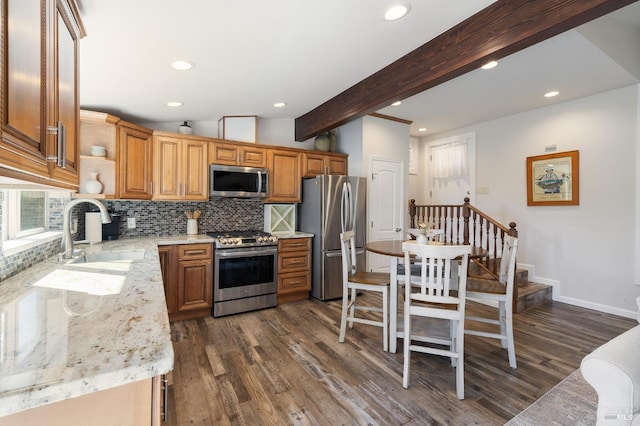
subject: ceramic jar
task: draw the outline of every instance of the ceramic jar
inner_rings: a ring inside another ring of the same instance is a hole
[[[318,135],[315,139],[315,148],[316,150],[328,152],[330,148],[331,143],[330,138],[327,134],[320,134],[322,135]]]
[[[196,235],[198,232],[198,226],[197,219],[188,219],[187,222],[187,235]]]
[[[90,180],[86,182],[85,187],[86,193],[91,194],[100,194],[102,190],[103,186],[102,184],[98,179],[98,173],[94,172],[91,172],[90,175],[91,179]]]

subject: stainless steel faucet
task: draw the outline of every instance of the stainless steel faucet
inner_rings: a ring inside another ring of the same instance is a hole
[[[64,208],[63,215],[62,258],[63,259],[70,259],[73,255],[73,240],[71,234],[71,215],[70,213],[73,207],[81,203],[88,203],[96,205],[99,209],[101,214],[101,221],[103,224],[111,222],[110,216],[105,206],[94,199],[88,198],[79,198],[71,200]]]

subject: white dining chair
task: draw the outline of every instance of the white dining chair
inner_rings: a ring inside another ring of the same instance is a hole
[[[464,399],[464,323],[468,257],[471,252],[471,247],[467,245],[424,245],[409,241],[403,243],[404,258],[405,264],[409,264],[413,255],[415,264],[420,266],[420,276],[405,275],[404,292],[404,350],[403,387],[409,387],[410,367],[410,355],[411,351],[450,357],[456,369],[456,391],[458,399]],[[431,318],[449,321],[449,336],[432,335],[428,327],[417,327],[418,318]]]
[[[381,327],[383,331],[383,350],[388,352],[389,332],[389,299],[390,275],[386,273],[359,271],[356,262],[356,255],[355,234],[352,230],[340,234],[341,242],[343,290],[341,320],[339,342],[343,343],[345,339],[347,324],[352,328],[354,323],[359,323]],[[380,292],[382,296],[382,307],[371,306],[357,303],[357,291],[371,291]],[[381,312],[382,317],[379,321],[362,317],[356,317],[356,311],[368,311]]]
[[[498,280],[472,279],[467,284],[466,297],[486,301],[492,301],[497,303],[497,318],[490,318],[474,316],[467,316],[467,326],[465,334],[497,339],[501,341],[502,348],[507,348],[510,368],[517,369],[513,328],[513,296],[515,276],[516,256],[518,244],[518,239],[510,236],[505,236],[501,256]],[[491,332],[468,328],[474,322],[480,322],[499,326],[499,332]]]

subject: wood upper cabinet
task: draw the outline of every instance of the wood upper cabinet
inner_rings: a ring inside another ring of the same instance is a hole
[[[78,187],[78,153],[77,148],[78,110],[78,40],[85,35],[74,0],[0,0],[3,34],[1,47],[4,60],[0,86],[1,92],[0,124],[2,136],[0,140],[0,165],[13,169],[24,179],[42,182],[32,175],[43,178],[53,185],[68,188]]]
[[[250,144],[218,142],[216,141],[210,145],[209,159],[209,163],[214,164],[254,167],[266,167],[267,157],[267,149]]]
[[[151,180],[152,154],[153,150],[152,143],[152,132],[148,129],[127,122],[119,121],[117,128],[117,144],[116,148],[117,152],[116,166],[117,168],[116,177],[117,197],[125,199],[140,199],[142,200],[151,198]]]
[[[158,133],[154,137],[154,158],[153,162],[154,176],[154,183],[153,200],[197,200],[204,201],[208,200],[208,158],[207,153],[208,141],[188,138],[182,138]]]
[[[56,1],[55,14],[50,15],[54,21],[50,25],[56,29],[53,31],[55,43],[49,43],[53,60],[48,62],[48,74],[50,97],[52,101],[48,113],[48,122],[50,127],[54,126],[58,128],[57,132],[63,131],[62,135],[56,134],[56,143],[51,151],[55,149],[57,161],[49,163],[52,179],[78,185],[79,179],[79,151],[78,146],[79,112],[78,68],[79,32],[73,11],[68,3],[64,1]]]
[[[300,162],[300,151],[280,149],[267,149],[267,165],[269,172],[269,193],[268,202],[301,202],[301,185]]]
[[[312,152],[303,152],[301,157],[302,161],[302,178],[312,178],[318,176],[316,175],[324,174],[347,175],[348,167],[346,154],[323,154]]]
[[[187,244],[163,246],[159,247],[160,260],[170,321],[207,316],[211,315],[213,286],[213,246],[209,243],[199,243],[197,244]]]

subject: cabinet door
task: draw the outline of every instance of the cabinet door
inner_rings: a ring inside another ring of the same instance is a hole
[[[302,178],[312,178],[318,175],[325,173],[325,156],[321,154],[303,153],[302,156]]]
[[[177,264],[175,254],[174,246],[159,246],[158,248],[159,258],[162,274],[164,289],[168,312],[170,314],[177,312],[177,279],[176,281]]]
[[[212,306],[213,269],[211,259],[207,260],[196,260],[180,261],[178,267],[178,285],[177,304],[178,312],[204,308],[209,310]]]
[[[153,199],[158,200],[177,200],[182,199],[180,171],[182,140],[177,138],[158,136],[154,138],[154,145],[153,154],[154,158],[153,165],[154,184]]]
[[[301,202],[301,187],[300,162],[298,152],[285,150],[270,149],[268,152],[268,165],[270,173],[269,180],[269,202]]]
[[[330,156],[326,158],[328,163],[327,166],[330,174],[337,175],[347,175],[348,173],[347,158],[335,157]]]
[[[266,148],[250,147],[244,146],[241,151],[241,156],[240,165],[244,166],[253,167],[266,167],[267,159]]]
[[[2,79],[2,102],[3,106],[0,110],[2,117],[2,138],[0,142],[0,163],[27,172],[47,177],[49,173],[46,158],[46,111],[43,106],[46,95],[44,74],[45,58],[42,54],[46,39],[44,31],[44,3],[39,0],[3,0],[1,4],[2,10],[3,45],[2,50],[5,56],[4,69],[0,74]]]
[[[124,125],[119,126],[118,136],[117,153],[117,188],[120,198],[133,199],[150,199],[152,147],[151,133],[135,128]]]
[[[53,71],[50,75],[50,90],[54,91],[49,95],[52,102],[48,114],[48,122],[50,127],[55,127],[58,122],[64,127],[64,132],[61,138],[61,145],[53,144],[52,149],[55,149],[55,156],[59,158],[57,162],[50,162],[52,179],[63,181],[78,186],[79,157],[78,146],[79,112],[77,66],[79,34],[73,29],[71,13],[64,9],[65,2],[57,2],[54,29],[55,39],[53,59],[49,64],[53,67]]]
[[[239,165],[240,155],[240,150],[238,145],[215,142],[211,145],[210,161],[212,164],[235,165]]]
[[[203,141],[185,140],[183,144],[183,158],[182,162],[183,170],[183,186],[184,190],[183,194],[185,199],[190,200],[206,201],[209,197],[208,188],[208,152],[207,154],[208,143]]]

